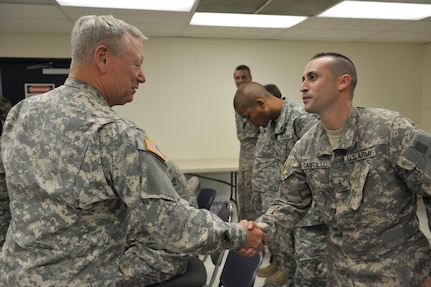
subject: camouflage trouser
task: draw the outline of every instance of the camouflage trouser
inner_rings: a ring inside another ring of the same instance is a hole
[[[238,202],[239,213],[238,211],[239,220],[245,219],[250,220],[256,220],[258,216],[256,210],[251,202],[252,194],[252,187],[251,180],[252,174],[251,170],[249,171],[242,171],[238,172],[238,180],[237,185],[238,197],[237,204]]]
[[[282,235],[276,243],[270,240],[268,244],[268,248],[271,253],[276,259],[280,260],[283,270],[287,280],[286,285],[288,287],[294,287],[294,279],[296,267],[295,254],[295,248],[294,243],[293,232],[288,230],[284,230]]]
[[[275,255],[274,256],[276,260],[280,260],[282,267],[283,270],[286,277],[286,285],[282,285],[285,286],[290,287],[294,287],[295,276],[296,268],[296,264],[295,260],[294,255],[290,254],[284,250],[280,253],[277,249],[276,253],[270,252]],[[268,249],[271,251],[271,248]]]
[[[408,238],[403,237],[389,243],[385,247],[392,243],[393,248],[389,251],[376,250],[378,252],[368,252],[360,254],[347,254],[337,246],[328,243],[328,286],[335,287],[391,287],[395,286],[400,287],[421,287],[424,280],[429,274],[430,245],[428,239],[421,233],[419,232]]]
[[[294,231],[295,243],[296,273],[295,271],[295,286],[300,287],[326,287],[326,256],[327,234],[328,229],[326,225],[321,225],[306,227],[295,227]]]

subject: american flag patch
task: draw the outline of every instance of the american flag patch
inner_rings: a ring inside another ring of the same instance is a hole
[[[153,153],[159,157],[163,160],[165,161],[166,160],[165,157],[154,142],[147,138],[144,138],[144,142],[146,146],[147,150]]]

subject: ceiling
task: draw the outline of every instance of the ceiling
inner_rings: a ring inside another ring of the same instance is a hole
[[[338,0],[197,0],[193,11],[189,13],[181,12],[168,12],[114,9],[107,9],[71,7],[60,7],[55,0],[0,0],[0,32],[53,33],[70,33],[75,20],[83,15],[92,14],[111,14],[140,28],[146,36],[164,36],[220,38],[294,40],[315,41],[370,42],[397,43],[417,43],[422,44],[431,43],[431,17],[420,21],[372,20],[331,18],[317,18],[316,15],[339,2]],[[309,16],[309,18],[296,26],[286,29],[240,28],[192,26],[188,24],[194,11],[201,12],[246,13]],[[431,4],[431,0],[414,0],[410,1],[392,0],[390,2],[406,2]]]

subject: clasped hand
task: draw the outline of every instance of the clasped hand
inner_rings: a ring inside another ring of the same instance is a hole
[[[238,222],[246,229],[247,233],[247,238],[244,244],[237,252],[244,256],[251,257],[263,250],[268,241],[268,237],[267,234],[260,230],[260,229],[255,222],[244,220]]]

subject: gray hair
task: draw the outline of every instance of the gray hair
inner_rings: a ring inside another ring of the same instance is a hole
[[[125,22],[110,15],[104,15],[100,16],[92,15],[87,15],[79,18],[76,22],[71,35],[72,67],[74,63],[82,63],[88,60],[92,55],[97,46],[103,44],[110,48],[115,54],[119,54],[122,52],[125,35],[129,34],[134,37],[142,40],[147,39],[139,29]]]

